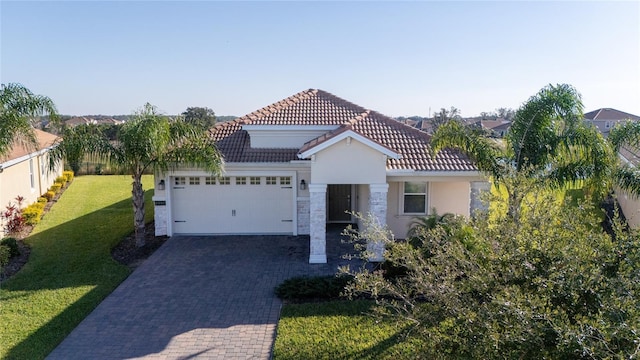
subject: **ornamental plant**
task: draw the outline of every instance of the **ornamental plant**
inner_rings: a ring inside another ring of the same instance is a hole
[[[25,225],[25,220],[22,213],[22,204],[25,198],[21,196],[17,196],[14,202],[10,202],[0,214],[3,224],[3,228],[4,234],[9,235],[15,235],[20,233],[24,229]]]
[[[417,231],[412,241],[394,241],[383,231],[366,231],[386,246],[385,260],[396,268],[405,270],[393,276],[386,276],[385,269],[368,264],[357,271],[342,269],[355,277],[347,287],[347,293],[352,296],[366,295],[375,299],[378,305],[373,315],[411,324],[407,331],[429,341],[422,358],[543,359],[631,359],[640,356],[640,313],[637,296],[640,292],[640,235],[624,231],[621,223],[614,218],[614,235],[609,235],[596,226],[600,221],[590,202],[557,204],[550,196],[540,195],[535,198],[528,198],[519,222],[508,216],[483,216],[455,224],[439,225]],[[452,231],[452,226],[459,226],[461,231]]]

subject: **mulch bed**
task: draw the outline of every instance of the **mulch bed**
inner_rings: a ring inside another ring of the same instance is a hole
[[[166,236],[155,236],[154,233],[155,232],[154,221],[145,225],[145,245],[142,247],[137,247],[135,243],[135,233],[131,234],[122,240],[117,246],[112,249],[111,253],[113,258],[120,263],[134,270],[138,266],[159,248],[169,238]]]

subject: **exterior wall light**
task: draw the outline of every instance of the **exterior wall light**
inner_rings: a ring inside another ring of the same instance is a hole
[[[303,178],[300,182],[300,190],[306,190],[307,185],[305,180]]]
[[[158,190],[164,190],[165,188],[165,180],[163,179],[159,181],[158,186],[157,185]]]

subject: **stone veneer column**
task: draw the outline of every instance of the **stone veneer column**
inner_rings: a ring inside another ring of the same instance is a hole
[[[164,205],[156,205],[154,200],[154,214],[155,232],[155,236],[162,236],[167,235],[167,213],[166,206],[164,201],[158,202]]]
[[[488,200],[483,200],[483,193],[490,191],[491,187],[490,182],[482,181],[471,181],[470,184],[470,215],[473,216],[476,211],[488,211],[489,207]]]
[[[370,191],[369,200],[369,212],[377,221],[380,226],[385,227],[386,225],[387,211],[387,196],[389,185],[385,183],[383,184],[370,184],[369,187]],[[384,247],[384,243],[381,242],[367,241],[367,251],[371,254],[368,261],[379,262],[384,260],[383,254],[385,249]]]
[[[327,184],[309,184],[310,200],[310,252],[309,263],[327,263],[326,246],[326,198]]]

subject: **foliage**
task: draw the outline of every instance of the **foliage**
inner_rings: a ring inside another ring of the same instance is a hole
[[[56,193],[57,193],[61,190],[62,186],[60,183],[55,182],[50,186],[49,191]]]
[[[0,244],[0,272],[4,266],[8,264],[10,257],[10,250],[7,246]]]
[[[480,217],[459,225],[473,228],[473,242],[481,246],[470,247],[446,227],[440,226],[421,232],[419,244],[376,239],[387,243],[385,258],[394,265],[408,269],[404,276],[388,279],[383,271],[363,269],[354,273],[355,279],[347,288],[351,295],[365,294],[377,299],[381,316],[412,324],[411,330],[429,341],[428,347],[448,358],[631,358],[639,356],[640,313],[635,296],[640,290],[640,243],[638,234],[624,233],[619,222],[615,227],[615,241],[600,229],[594,229],[591,224],[597,221],[588,202],[575,207],[568,204],[555,205],[550,197],[542,195],[527,205],[526,214],[518,225],[509,216]]]
[[[205,107],[188,107],[185,112],[182,113],[185,122],[190,124],[195,127],[200,129],[205,130],[210,128],[216,124],[216,117],[214,112],[212,109]]]
[[[125,176],[84,176],[75,179],[73,186],[68,188],[47,214],[24,241],[31,249],[29,260],[21,270],[2,284],[0,294],[0,359],[43,359],[109,294],[129,275],[130,270],[114,261],[111,255],[111,249],[134,230],[131,220],[132,212],[128,187],[132,180]],[[145,186],[153,185],[153,176],[143,176]],[[152,192],[145,193],[145,201],[150,205]],[[153,211],[147,214],[147,221],[153,220]]]
[[[35,225],[39,223],[42,217],[44,210],[44,204],[37,202],[28,206],[22,210],[22,215],[24,219],[25,224],[30,225]]]
[[[301,301],[322,299],[326,300],[339,298],[348,282],[352,280],[351,276],[344,275],[338,276],[295,277],[286,280],[275,288],[275,294],[280,298],[286,300]]]
[[[14,202],[10,202],[5,208],[5,210],[0,213],[0,217],[3,221],[3,230],[4,234],[9,235],[16,235],[23,231],[25,224],[25,220],[22,214],[22,204],[25,199],[21,196],[17,196]]]
[[[49,201],[46,197],[42,196],[38,198],[37,201],[39,203],[45,204]]]
[[[63,171],[63,175],[65,178],[67,182],[71,182],[73,180],[74,176],[74,172],[72,171]]]
[[[12,237],[6,237],[1,240],[0,243],[1,246],[5,246],[8,249],[9,253],[9,258],[15,257],[20,255],[20,251],[17,243],[17,239]]]
[[[65,176],[58,176],[57,178],[56,176],[55,182],[58,183],[62,184],[62,186],[63,188],[66,184],[67,180]]]
[[[53,191],[48,191],[42,196],[45,198],[49,201],[52,201],[55,196],[56,193]]]
[[[48,97],[34,94],[28,89],[20,84],[11,83],[0,85],[0,155],[6,154],[16,142],[28,148],[35,149],[38,145],[36,137],[33,130],[32,121],[39,115],[48,113],[53,121],[57,119],[57,112],[54,104]]]
[[[511,127],[503,143],[492,140],[481,131],[453,122],[441,126],[431,139],[435,154],[445,148],[454,148],[469,156],[480,170],[493,178],[497,186],[505,188],[509,199],[507,213],[518,223],[522,202],[527,194],[545,188],[561,188],[586,182],[589,188],[599,196],[606,194],[610,188],[616,157],[610,146],[595,127],[587,125],[583,120],[581,96],[574,87],[564,84],[546,86],[519,108],[515,114]]]

